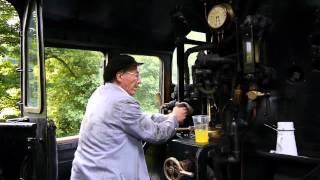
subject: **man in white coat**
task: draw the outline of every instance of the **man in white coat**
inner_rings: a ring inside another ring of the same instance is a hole
[[[120,55],[113,58],[108,64],[105,70],[104,79],[106,84],[97,88],[90,98],[88,102],[85,115],[81,125],[79,137],[78,147],[75,153],[72,169],[71,180],[149,180],[149,177],[141,141],[155,143],[164,142],[174,135],[179,123],[183,123],[188,111],[185,107],[175,107],[171,113],[167,115],[159,114],[148,115],[141,111],[139,103],[132,97],[135,93],[138,87],[141,82],[138,69],[139,63],[136,62],[133,57],[126,55]]]

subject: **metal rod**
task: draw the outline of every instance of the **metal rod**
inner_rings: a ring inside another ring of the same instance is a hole
[[[271,126],[267,124],[263,124],[266,126],[276,131],[278,131],[278,130]]]

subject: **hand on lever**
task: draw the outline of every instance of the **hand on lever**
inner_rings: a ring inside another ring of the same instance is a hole
[[[172,109],[174,110],[170,113],[175,115],[177,120],[179,124],[183,124],[184,121],[188,113],[188,112],[186,107],[182,107],[176,106]]]
[[[193,109],[192,108],[188,103],[184,102],[177,102],[174,107],[172,113],[176,113],[175,114],[180,125],[181,124],[184,122],[184,121],[187,115],[189,115],[193,113]]]
[[[193,113],[193,109],[188,103],[184,102],[176,102],[175,106],[178,107],[186,107],[187,109],[188,115],[191,115]]]

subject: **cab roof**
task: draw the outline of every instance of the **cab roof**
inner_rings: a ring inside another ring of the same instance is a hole
[[[43,0],[43,23],[45,46],[65,47],[67,46],[74,47],[98,49],[119,49],[157,51],[173,51],[176,36],[185,35],[191,29],[201,31],[205,30],[202,26],[204,20],[202,4],[200,0],[110,0],[106,1],[102,0]],[[27,1],[17,0],[7,0],[14,5],[22,18]],[[192,18],[186,20],[187,16]]]

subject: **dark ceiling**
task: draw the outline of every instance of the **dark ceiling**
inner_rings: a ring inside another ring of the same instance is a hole
[[[205,14],[215,4],[227,1],[225,0],[92,0],[88,1],[82,0],[42,0],[43,6],[43,14],[45,46],[51,46],[81,48],[89,48],[98,50],[117,49],[139,51],[157,51],[172,52],[174,48],[176,37],[185,35],[191,30],[206,32],[211,32],[206,23]],[[310,31],[318,30],[318,22],[319,17],[316,13],[320,8],[320,3],[316,0],[285,0],[281,1],[275,0],[236,0],[227,2],[231,2],[237,16],[236,20],[240,25],[247,15],[255,14],[259,14],[271,19],[272,25],[266,27],[265,31],[270,32],[270,37],[272,41],[281,38],[281,42],[286,42],[294,39],[300,41],[305,38]],[[7,0],[14,5],[21,18],[27,0]],[[225,32],[225,36],[229,35]],[[295,43],[298,45],[302,43]]]
[[[81,0],[43,0],[44,34],[46,46],[57,46],[66,44],[72,46],[83,46],[95,48],[116,48],[133,50],[172,51],[174,47],[175,26],[173,16],[178,10],[185,11],[192,9],[193,12],[187,12],[190,13],[199,14],[201,10],[201,4],[199,0],[184,0],[182,1],[174,0],[107,0],[109,1],[95,0],[87,1]],[[195,26],[195,29],[200,28]]]
[[[174,12],[177,1],[173,0],[165,0],[161,1],[149,0],[111,0],[107,1],[95,0],[88,1],[78,0],[45,0],[43,8],[44,26],[45,28],[44,33],[46,45],[58,45],[63,42],[72,45],[82,45],[96,48],[112,48],[139,49],[167,51],[173,48],[172,36],[174,36],[174,29],[170,15]]]
[[[92,0],[88,1],[82,0],[43,0],[43,14],[44,30],[45,46],[59,46],[63,47],[68,46],[73,47],[99,49],[118,48],[132,50],[167,51],[172,51],[174,47],[174,37],[177,36],[177,28],[181,34],[186,33],[191,29],[203,31],[204,17],[202,0]],[[26,1],[18,0],[7,0],[15,6],[21,17],[26,3]],[[188,20],[183,18],[189,18]]]

